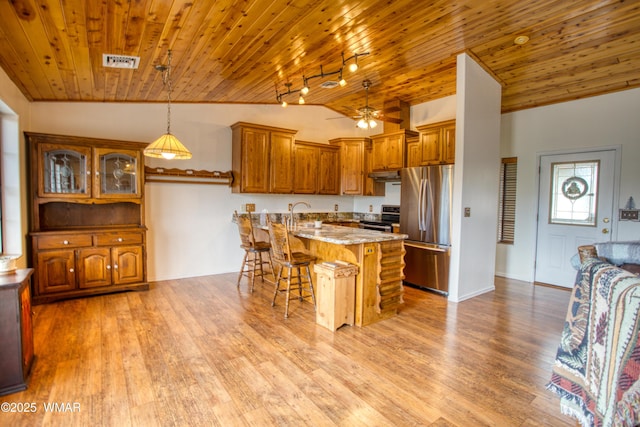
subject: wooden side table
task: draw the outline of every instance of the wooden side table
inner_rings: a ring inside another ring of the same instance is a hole
[[[27,380],[34,357],[33,333],[31,307],[31,276],[34,269],[19,269],[12,273],[0,275],[0,344],[0,395],[5,395],[27,389]]]

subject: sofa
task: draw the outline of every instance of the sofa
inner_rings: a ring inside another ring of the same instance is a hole
[[[546,388],[560,396],[560,412],[575,418],[584,426],[640,426],[640,331],[640,277],[637,273],[640,269],[640,241],[632,242],[610,242],[580,247],[577,256],[579,265],[550,381]]]

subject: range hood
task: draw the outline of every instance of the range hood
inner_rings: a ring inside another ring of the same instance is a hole
[[[372,172],[367,175],[375,181],[384,182],[401,182],[400,174],[400,170],[393,170],[391,171],[382,171]]]

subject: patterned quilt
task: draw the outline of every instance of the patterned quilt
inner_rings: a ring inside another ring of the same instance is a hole
[[[582,426],[640,426],[640,320],[640,278],[605,261],[593,258],[585,261],[578,273],[570,301],[565,323],[551,378],[547,388],[560,396],[560,406],[563,413],[578,419]]]

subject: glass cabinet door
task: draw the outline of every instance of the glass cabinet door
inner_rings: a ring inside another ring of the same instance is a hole
[[[43,144],[40,158],[43,164],[40,170],[43,175],[39,186],[40,196],[47,197],[89,197],[89,186],[90,176],[87,167],[90,154],[90,150],[83,151],[81,147],[69,147],[57,146],[50,148]]]
[[[97,149],[97,158],[96,175],[98,178],[98,192],[99,196],[117,197],[120,195],[124,197],[139,196],[140,191],[138,167],[139,168],[138,152],[125,150],[114,151],[109,149]]]

